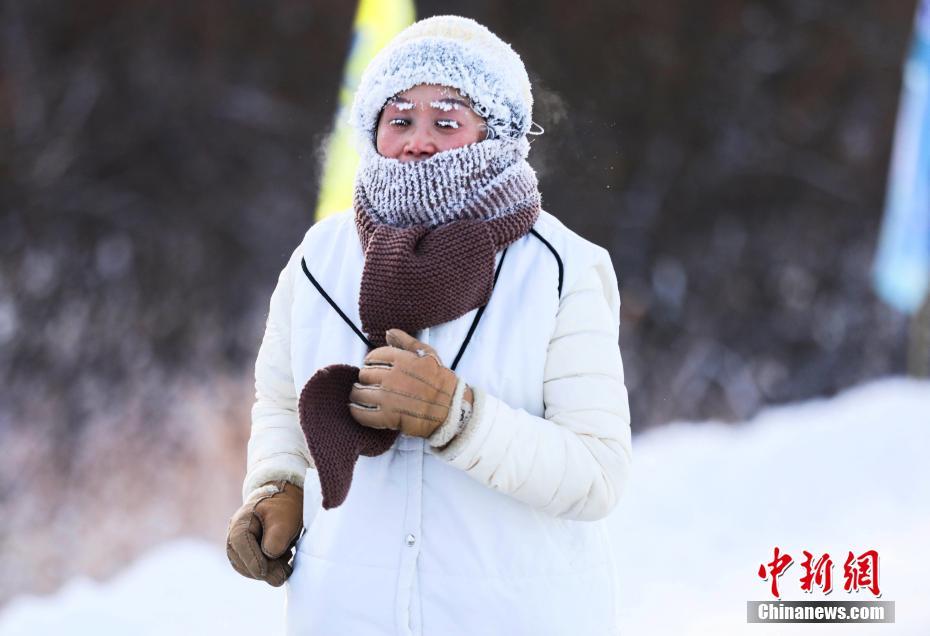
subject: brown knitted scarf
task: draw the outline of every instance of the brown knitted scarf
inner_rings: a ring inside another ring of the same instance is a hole
[[[496,254],[529,232],[540,213],[538,191],[510,213],[487,220],[468,218],[443,224],[433,228],[425,224],[401,228],[380,223],[366,208],[367,199],[356,188],[355,221],[365,256],[359,296],[359,311],[363,330],[374,347],[385,346],[385,330],[397,327],[413,335],[424,328],[446,323],[488,303],[493,289]],[[358,367],[337,363],[318,370],[303,387],[299,403],[300,422],[320,478],[324,509],[341,505],[348,493],[355,463],[359,455],[375,456],[387,451],[398,436],[398,431],[371,429],[360,425],[350,415],[347,397],[358,378]]]

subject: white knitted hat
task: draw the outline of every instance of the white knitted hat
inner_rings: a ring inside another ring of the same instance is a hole
[[[363,139],[373,140],[378,116],[386,101],[398,93],[420,84],[435,84],[453,87],[472,100],[474,111],[485,119],[494,136],[515,139],[523,138],[531,127],[533,99],[528,75],[520,57],[510,46],[482,25],[470,19],[457,16],[436,16],[421,20],[403,30],[377,54],[365,70],[354,98],[350,119],[352,125]]]

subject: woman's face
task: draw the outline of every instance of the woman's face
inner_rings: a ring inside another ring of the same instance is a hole
[[[456,89],[430,84],[421,84],[400,93],[388,101],[380,115],[377,128],[376,141],[377,151],[383,156],[404,162],[425,159],[436,153],[460,147],[483,140],[486,136],[486,122],[473,111],[468,101]]]

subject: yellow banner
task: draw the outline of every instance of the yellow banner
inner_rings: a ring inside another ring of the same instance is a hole
[[[352,142],[352,134],[347,121],[353,97],[362,73],[376,53],[388,43],[395,35],[415,21],[415,11],[414,0],[360,0],[354,20],[352,41],[340,91],[335,128],[327,143],[315,219],[319,220],[331,214],[345,210],[352,206],[354,178],[359,159]]]

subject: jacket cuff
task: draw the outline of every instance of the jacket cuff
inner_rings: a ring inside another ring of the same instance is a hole
[[[493,397],[489,402],[490,396],[482,389],[470,384],[473,392],[473,406],[471,415],[462,430],[443,448],[433,448],[434,454],[446,461],[463,469],[467,469],[468,458],[476,455],[487,434],[487,422],[492,414],[494,403]]]
[[[284,466],[262,468],[260,462],[254,470],[247,475],[242,488],[242,501],[246,502],[254,492],[270,482],[286,481],[299,487],[303,488],[307,467],[306,463],[293,461]]]
[[[446,445],[457,435],[468,422],[468,417],[463,413],[462,408],[463,399],[467,386],[466,382],[463,379],[459,378],[453,393],[452,400],[446,419],[432,434],[427,437],[428,444],[435,448],[440,448]]]

